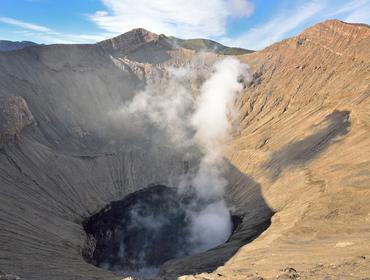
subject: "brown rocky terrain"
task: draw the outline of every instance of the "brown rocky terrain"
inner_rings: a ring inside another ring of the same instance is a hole
[[[297,36],[275,44],[259,52],[237,57],[249,65],[252,77],[236,102],[239,115],[225,153],[229,166],[226,197],[234,215],[242,216],[242,221],[226,243],[204,253],[169,261],[162,266],[158,279],[368,279],[370,275],[370,60],[370,26],[332,20],[315,25]],[[0,279],[17,275],[24,279],[122,279],[111,272],[86,263],[82,256],[86,237],[82,227],[82,221],[109,203],[154,183],[167,183],[166,178],[183,172],[183,151],[171,151],[169,142],[151,143],[152,135],[148,136],[128,124],[116,123],[107,117],[107,111],[128,100],[149,81],[154,83],[166,66],[184,66],[196,56],[196,51],[174,47],[161,36],[139,29],[94,45],[64,45],[38,46],[0,54],[0,116],[3,144],[0,148],[0,272]],[[205,69],[221,55],[206,53],[198,67]]]
[[[370,26],[350,24],[334,20],[315,25],[297,36],[271,46],[262,51],[240,57],[254,70],[254,79],[239,101],[241,115],[239,130],[228,148],[228,159],[243,174],[247,174],[258,183],[266,203],[276,212],[272,218],[271,226],[255,240],[241,249],[211,276],[203,276],[206,279],[368,279],[370,263],[370,157],[369,139],[370,133],[370,48]],[[240,197],[238,192],[238,199],[251,200],[250,194]]]

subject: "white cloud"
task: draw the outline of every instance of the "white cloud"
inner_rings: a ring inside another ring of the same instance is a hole
[[[250,2],[242,0],[230,0],[229,2],[231,11],[233,16],[238,17],[248,16],[251,15],[254,10],[254,5]]]
[[[370,23],[370,0],[354,0],[343,3],[343,1],[312,0],[300,5],[297,5],[293,8],[281,10],[265,23],[251,28],[246,32],[234,38],[224,38],[219,41],[227,45],[238,46],[250,49],[259,50],[274,43],[300,32],[309,25],[332,18],[336,18],[341,19],[347,22],[360,23]]]
[[[300,27],[309,20],[314,17],[325,8],[325,1],[311,1],[293,9],[282,11],[265,23],[259,26],[252,28],[245,33],[241,34],[239,37],[231,39],[222,39],[225,44],[243,47],[251,49],[258,50],[263,48],[286,37],[291,32]]]
[[[32,40],[37,41],[48,44],[67,44],[90,43],[94,43],[109,38],[113,36],[113,34],[106,33],[94,34],[69,34],[61,33],[44,26],[7,17],[0,17],[0,22],[5,24],[21,28],[21,30],[15,30],[14,33],[21,34],[24,39]]]
[[[352,1],[348,1],[348,3],[339,7],[336,7],[333,12],[330,12],[326,15],[329,17],[337,16],[343,14],[350,12],[353,13],[353,12],[357,12],[365,6],[365,5],[370,3],[370,0],[353,0]]]
[[[253,10],[253,6],[248,0],[209,0],[205,1],[193,0],[143,0],[139,1],[133,0],[102,0],[103,4],[107,7],[107,11],[98,11],[92,15],[90,15],[90,19],[96,23],[101,28],[112,33],[121,34],[137,27],[141,27],[157,33],[163,33],[184,38],[195,37],[215,37],[224,35],[226,31],[227,19],[231,17],[241,17],[250,15]]]
[[[52,32],[52,30],[44,26],[39,25],[11,18],[7,17],[0,17],[0,22],[11,25],[19,27],[30,30],[41,32]]]
[[[352,10],[351,12],[345,19],[346,22],[355,23],[365,23],[370,24],[370,1],[360,1],[358,2],[363,2],[362,5],[358,6],[357,8]]]
[[[105,34],[96,35],[84,34],[72,34],[56,33],[52,34],[34,33],[32,37],[44,43],[51,44],[80,44],[93,43],[101,41],[110,37],[112,37]]]

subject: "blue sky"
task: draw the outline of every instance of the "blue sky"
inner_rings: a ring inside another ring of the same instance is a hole
[[[0,0],[0,39],[17,41],[26,40],[47,44],[60,43],[92,43],[121,34],[137,27],[142,27],[153,32],[185,38],[209,38],[231,46],[237,46],[256,50],[261,49],[275,42],[297,34],[313,24],[328,19],[335,18],[349,22],[358,22],[370,24],[370,0],[271,0],[130,0]]]

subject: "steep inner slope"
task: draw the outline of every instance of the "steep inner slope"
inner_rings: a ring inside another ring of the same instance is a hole
[[[273,216],[271,227],[256,240],[243,248],[223,267],[217,273],[225,275],[233,275],[233,279],[252,279],[257,274],[265,279],[271,279],[280,274],[282,280],[295,272],[284,268],[291,267],[298,271],[301,279],[363,279],[369,276],[370,212],[369,197],[370,175],[369,120],[370,98],[370,28],[366,25],[347,24],[336,20],[331,20],[313,26],[297,36],[273,45],[260,52],[240,57],[254,70],[254,79],[239,103],[241,113],[239,129],[229,147],[228,158],[243,173],[248,174],[259,183],[265,200],[277,213]]]
[[[216,271],[209,275],[194,276],[221,279],[245,279],[287,277],[295,272],[285,267],[293,267],[302,279],[324,279],[328,276],[349,275],[362,279],[369,274],[370,230],[369,186],[370,154],[369,135],[370,27],[363,25],[354,25],[336,21],[329,21],[314,26],[298,36],[276,44],[260,52],[240,56],[239,60],[249,63],[253,77],[238,100],[239,118],[235,125],[235,131],[226,151],[228,162],[228,184],[226,196],[234,215],[243,217],[236,231],[224,245],[197,255],[171,260],[161,267],[160,278],[175,279],[180,275]],[[168,179],[184,173],[184,157],[187,165],[195,165],[198,159],[197,151],[192,151],[193,158],[185,158],[186,151],[172,150],[169,142],[159,134],[149,135],[136,129],[135,125],[118,123],[107,117],[107,112],[133,97],[148,82],[156,82],[164,66],[185,66],[195,55],[194,51],[174,48],[160,36],[139,29],[95,45],[61,45],[32,47],[9,53],[0,53],[0,93],[3,104],[11,104],[11,111],[1,110],[0,187],[0,269],[27,279],[116,279],[122,278],[106,270],[97,268],[85,262],[82,255],[86,237],[82,225],[83,221],[107,205],[151,184],[168,184]],[[205,72],[218,55],[208,53],[199,65]]]
[[[172,149],[173,144],[164,133],[145,123],[138,127],[135,122],[122,122],[110,112],[119,111],[121,105],[132,98],[149,83],[161,85],[161,79],[165,79],[164,70],[167,66],[179,67],[188,63],[197,55],[194,51],[173,47],[158,36],[138,28],[117,38],[94,45],[59,45],[31,47],[19,51],[0,54],[0,76],[2,108],[1,119],[1,192],[0,196],[1,218],[1,270],[29,279],[117,279],[121,277],[107,270],[95,267],[85,261],[82,255],[85,247],[86,235],[83,228],[83,222],[111,202],[119,200],[129,194],[153,184],[171,185],[170,178],[179,178],[186,170],[196,165],[199,160],[199,151],[186,149]],[[208,271],[214,269],[228,258],[243,244],[261,232],[261,223],[268,222],[272,212],[258,194],[258,187],[253,184],[262,209],[260,219],[256,219],[241,236],[233,238],[224,246],[211,253],[212,257],[189,267],[182,267],[187,271]],[[207,74],[209,67],[218,57],[210,52],[202,56],[196,69]],[[239,217],[247,211],[235,204]],[[237,170],[230,165],[233,174],[238,174]],[[198,86],[190,81],[188,86]]]

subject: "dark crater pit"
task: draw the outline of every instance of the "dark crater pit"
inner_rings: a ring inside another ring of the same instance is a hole
[[[83,256],[87,262],[99,267],[110,270],[125,276],[133,276],[145,278],[152,277],[157,274],[161,265],[169,260],[183,256],[190,255],[194,252],[194,248],[189,231],[190,227],[190,222],[187,216],[187,210],[193,201],[191,196],[180,196],[175,188],[167,187],[163,185],[155,185],[130,194],[121,200],[112,202],[99,212],[84,221],[83,225],[87,236],[87,241],[83,252]],[[240,221],[233,216],[234,229]]]

